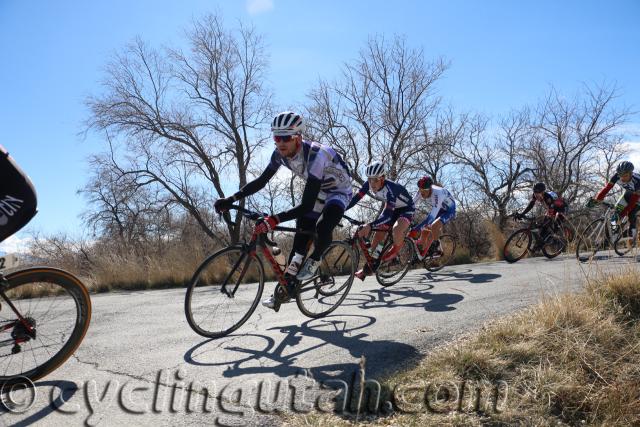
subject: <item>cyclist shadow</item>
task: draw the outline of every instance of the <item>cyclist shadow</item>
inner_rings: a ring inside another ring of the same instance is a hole
[[[465,281],[471,283],[488,283],[503,276],[501,274],[493,273],[473,273],[471,269],[467,269],[466,271],[444,272],[426,272],[422,276],[430,282],[439,283],[437,282],[458,281]]]
[[[0,406],[0,421],[7,421],[6,425],[21,426],[28,426],[45,418],[65,405],[75,394],[79,390],[79,386],[74,382],[63,380],[56,381],[39,381],[34,384],[35,397],[38,395],[37,390],[48,387],[52,389],[49,393],[43,394],[52,398],[38,411],[30,415],[19,421],[15,421],[15,417],[23,414],[17,412],[13,409],[6,406],[3,400]],[[56,388],[60,390],[57,397],[53,399],[54,394],[53,389]],[[8,419],[2,417],[14,418]]]
[[[422,308],[426,311],[437,312],[451,311],[456,309],[452,306],[461,301],[464,297],[458,294],[444,293],[434,293],[429,291],[435,286],[427,283],[426,287],[421,287],[418,289],[409,285],[396,286],[367,291],[367,294],[355,295],[356,299],[361,295],[365,298],[358,298],[361,300],[356,304],[360,309],[393,308],[405,308],[409,307],[418,308]]]
[[[226,366],[223,376],[231,379],[243,375],[270,374],[285,378],[304,372],[320,382],[335,379],[344,379],[351,376],[359,368],[358,361],[332,363],[325,365],[311,367],[299,362],[304,355],[316,351],[329,352],[341,354],[347,352],[342,358],[358,359],[362,356],[366,357],[367,377],[374,377],[388,371],[390,360],[393,367],[397,368],[420,357],[419,351],[411,345],[387,340],[372,341],[365,339],[370,336],[365,332],[353,333],[368,328],[376,322],[375,318],[369,316],[353,315],[332,315],[321,319],[311,319],[300,325],[293,324],[269,329],[285,335],[280,339],[260,334],[232,335],[223,339],[227,342],[217,346],[214,349],[224,349],[225,353],[235,352],[234,360],[225,362],[200,360],[200,356],[208,353],[204,348],[214,340],[207,340],[195,346],[185,353],[184,359],[188,363],[200,366]],[[297,351],[290,351],[300,344],[304,338],[310,344]],[[255,339],[264,340],[260,349],[256,349]],[[250,344],[242,346],[242,339],[248,339]],[[349,320],[351,324],[358,322],[356,326],[348,325]],[[198,354],[199,348],[204,350]]]

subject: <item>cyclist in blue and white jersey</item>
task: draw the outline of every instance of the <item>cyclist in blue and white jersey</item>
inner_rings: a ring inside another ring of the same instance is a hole
[[[311,238],[308,234],[296,233],[285,275],[294,276],[299,280],[307,280],[314,276],[320,263],[320,257],[331,241],[334,229],[341,219],[352,196],[351,178],[347,165],[335,150],[319,143],[303,140],[302,133],[304,129],[303,117],[293,112],[282,112],[275,117],[271,127],[276,147],[266,168],[259,177],[248,183],[232,196],[216,200],[215,207],[217,211],[224,211],[236,201],[251,195],[264,188],[282,165],[306,181],[300,204],[286,211],[266,217],[256,225],[255,232],[264,233],[273,230],[278,223],[297,218],[297,228],[307,231],[314,231],[318,234],[314,244],[314,251],[300,268]],[[275,301],[273,296],[267,300],[263,301],[263,305],[274,309]],[[294,287],[290,286],[287,290],[292,297]]]
[[[385,178],[385,164],[377,160],[366,167],[367,180],[348,205],[346,211],[354,206],[367,194],[378,200],[385,202],[384,210],[379,218],[363,227],[358,234],[360,238],[369,234],[372,227],[386,229],[393,227],[393,247],[387,252],[382,260],[384,262],[390,260],[396,256],[402,247],[405,234],[410,225],[415,210],[413,200],[404,186]],[[376,259],[380,254],[386,234],[384,231],[376,231],[371,244],[372,254]],[[357,271],[356,276],[362,280],[367,275],[371,273],[368,268]]]
[[[418,180],[418,191],[414,197],[414,203],[417,204],[426,199],[432,208],[425,220],[413,227],[411,235],[416,236],[420,233],[418,244],[418,248],[421,257],[424,257],[430,249],[433,242],[440,238],[444,224],[455,218],[456,210],[456,205],[454,200],[449,191],[439,186],[433,184],[433,179],[429,176],[425,176]],[[439,250],[435,246],[430,251]]]

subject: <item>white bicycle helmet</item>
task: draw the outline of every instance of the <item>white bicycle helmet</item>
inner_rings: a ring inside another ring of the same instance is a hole
[[[291,111],[287,111],[278,114],[273,120],[271,127],[272,132],[274,136],[285,136],[301,134],[304,130],[305,127],[302,116]]]
[[[366,169],[365,173],[368,178],[377,177],[383,176],[385,173],[385,164],[382,162],[378,161],[374,161],[366,167]]]

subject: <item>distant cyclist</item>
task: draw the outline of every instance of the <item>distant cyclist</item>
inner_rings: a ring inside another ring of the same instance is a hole
[[[35,190],[32,183],[24,172],[20,169],[4,147],[0,146],[0,243],[23,227],[33,218],[36,213],[36,207],[37,203]]]
[[[547,222],[556,217],[561,222],[564,218],[562,214],[566,213],[568,206],[564,199],[556,193],[552,191],[546,191],[546,184],[539,182],[533,186],[533,194],[529,203],[525,209],[520,213],[515,213],[514,216],[519,219],[521,219],[532,209],[536,202],[542,203],[547,209],[545,217]]]
[[[278,223],[297,218],[297,228],[317,233],[314,250],[301,268],[302,260],[306,254],[311,237],[307,234],[295,233],[293,248],[285,274],[290,277],[294,276],[299,280],[307,280],[314,276],[319,265],[321,255],[331,242],[333,230],[341,219],[352,195],[351,179],[347,166],[340,156],[330,147],[314,142],[303,140],[304,122],[302,116],[293,112],[282,112],[274,118],[271,127],[276,147],[266,168],[259,177],[248,183],[232,196],[216,200],[215,209],[219,212],[227,210],[236,201],[249,196],[261,190],[276,173],[280,166],[284,166],[306,181],[300,204],[286,211],[266,217],[256,225],[255,231],[263,234],[274,229]],[[276,298],[272,297],[262,302],[265,307],[274,308]],[[293,296],[294,286],[291,282],[287,288],[289,296]]]
[[[588,205],[590,207],[596,203],[602,201],[616,183],[622,187],[624,191],[617,201],[615,207],[615,211],[611,218],[611,223],[616,223],[625,216],[629,216],[629,232],[634,241],[637,235],[636,217],[639,209],[638,202],[640,198],[640,174],[634,173],[634,165],[628,161],[621,161],[616,168],[616,173],[609,179],[607,183],[596,196],[595,199],[590,199]]]
[[[347,206],[347,210],[354,206],[367,194],[378,200],[385,202],[384,210],[379,218],[361,228],[358,233],[359,237],[367,236],[371,231],[371,227],[390,230],[392,226],[393,246],[384,256],[383,262],[393,259],[398,253],[402,247],[405,234],[410,225],[415,210],[413,200],[405,187],[385,177],[386,169],[384,163],[379,161],[375,161],[366,167],[367,180]],[[384,231],[376,231],[371,244],[372,256],[379,257],[386,234]],[[356,276],[362,280],[371,272],[366,263],[365,268],[356,272]]]
[[[422,258],[431,250],[431,253],[439,249],[436,244],[432,246],[432,242],[437,242],[442,232],[443,226],[455,217],[456,213],[456,205],[454,200],[449,191],[441,187],[434,184],[433,179],[429,176],[424,176],[417,181],[418,190],[413,200],[416,205],[424,200],[428,200],[431,210],[425,220],[413,227],[411,235],[416,237],[420,232],[418,244],[419,253]]]

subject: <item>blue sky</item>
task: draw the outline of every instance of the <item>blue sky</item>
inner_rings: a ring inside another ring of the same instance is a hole
[[[252,25],[265,37],[271,66],[270,83],[275,92],[277,105],[284,109],[303,103],[305,95],[319,77],[330,79],[337,76],[343,63],[355,58],[370,34],[405,34],[410,45],[423,48],[428,59],[444,55],[452,64],[438,87],[440,95],[457,109],[497,115],[540,99],[553,84],[562,93],[573,94],[584,83],[616,83],[621,89],[620,103],[640,110],[640,1],[393,1],[333,1],[251,0],[225,1],[113,0],[100,2],[63,0],[51,1],[0,0],[0,143],[6,147],[33,179],[39,194],[39,214],[25,230],[3,248],[9,250],[32,232],[82,234],[83,228],[79,215],[85,207],[82,197],[76,194],[88,176],[87,156],[100,149],[101,135],[80,135],[87,112],[83,102],[88,95],[97,93],[104,66],[111,56],[137,35],[155,46],[184,44],[183,34],[193,18],[209,12],[220,12],[229,26],[239,22]],[[640,139],[632,134],[639,129],[640,115],[633,116],[629,141]]]

